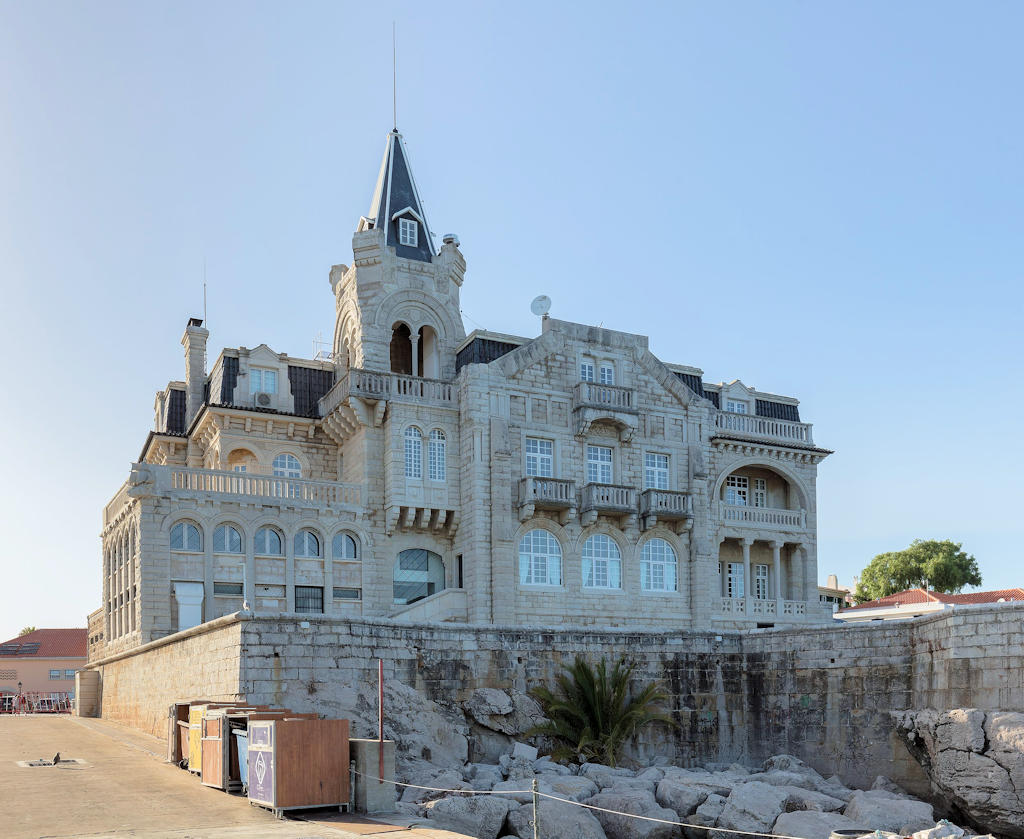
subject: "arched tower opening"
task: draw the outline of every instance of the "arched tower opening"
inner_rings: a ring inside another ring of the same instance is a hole
[[[418,365],[419,375],[428,378],[441,378],[441,370],[440,347],[437,334],[433,327],[426,325],[419,328],[418,355]]]
[[[409,375],[413,374],[413,352],[410,327],[406,324],[400,322],[393,324],[390,348],[391,372]]]

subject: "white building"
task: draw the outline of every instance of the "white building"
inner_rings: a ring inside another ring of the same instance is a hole
[[[353,239],[353,262],[329,271],[337,318],[332,359],[296,359],[267,347],[224,349],[205,370],[208,332],[193,318],[184,332],[185,376],[157,394],[155,423],[128,480],[104,509],[102,630],[107,654],[249,606],[257,612],[302,612],[510,624],[731,628],[827,621],[816,590],[816,471],[828,451],[816,446],[794,398],[761,392],[739,382],[704,384],[701,369],[656,359],[643,336],[546,318],[535,338],[464,331],[458,302],[467,267],[457,238],[446,236],[436,249],[400,134],[391,132],[369,214],[359,220]]]

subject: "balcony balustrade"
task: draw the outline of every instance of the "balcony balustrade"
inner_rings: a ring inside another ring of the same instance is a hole
[[[581,511],[584,515],[584,523],[592,523],[596,518],[598,514],[606,514],[619,517],[628,516],[637,516],[637,491],[634,487],[628,486],[593,483],[588,483],[583,486]]]
[[[693,517],[692,496],[688,493],[667,490],[647,489],[640,494],[640,513],[642,517],[670,521],[682,521]]]
[[[802,601],[780,600],[737,597],[722,597],[719,601],[719,614],[759,617],[778,617],[780,613],[784,617],[794,617],[805,616],[807,604]]]
[[[319,402],[321,416],[327,416],[340,404],[351,396],[374,401],[392,401],[408,403],[448,406],[454,406],[456,396],[454,384],[446,381],[396,373],[369,371],[352,367],[344,378],[339,380]]]
[[[529,519],[537,509],[561,511],[565,520],[574,516],[577,505],[575,482],[570,480],[530,476],[521,479],[519,487],[519,515],[521,522]]]
[[[634,412],[638,411],[636,393],[634,389],[620,386],[600,384],[589,382],[579,382],[575,385],[574,394],[575,400],[574,407],[580,407],[601,408],[613,411],[621,411]]]
[[[806,529],[806,511],[736,505],[731,505],[724,502],[719,502],[719,517],[722,522],[735,526],[755,528],[765,530],[780,530],[789,531]]]
[[[812,424],[751,415],[720,411],[715,415],[715,426],[720,432],[789,443],[813,445]]]

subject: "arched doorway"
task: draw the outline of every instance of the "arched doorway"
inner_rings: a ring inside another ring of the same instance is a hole
[[[393,591],[394,605],[408,605],[445,589],[445,570],[443,561],[440,555],[424,549],[408,549],[399,553],[394,566]]]
[[[391,371],[396,373],[408,375],[413,374],[413,363],[411,333],[410,328],[404,323],[394,323],[390,349]]]

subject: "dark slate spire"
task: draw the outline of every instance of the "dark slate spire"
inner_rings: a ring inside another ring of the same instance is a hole
[[[428,262],[432,260],[434,248],[430,232],[408,160],[408,155],[401,136],[396,129],[389,133],[385,152],[367,220],[376,228],[384,228],[386,232],[386,244],[395,248],[398,256]],[[404,227],[406,236],[415,235],[416,245],[402,244],[401,228]]]

